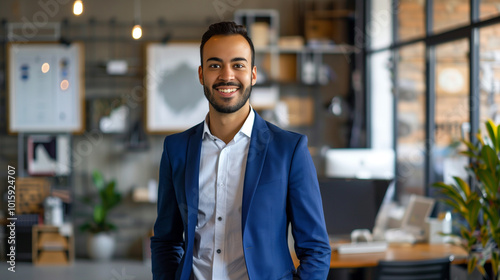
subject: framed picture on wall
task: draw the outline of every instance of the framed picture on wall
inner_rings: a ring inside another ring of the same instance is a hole
[[[146,127],[147,132],[152,133],[162,133],[182,131],[191,127],[204,120],[208,110],[208,102],[204,96],[203,89],[198,78],[198,68],[200,64],[199,43],[172,43],[166,44],[156,43],[152,43],[147,46],[146,51],[147,74]]]
[[[72,132],[79,133],[84,131],[84,61],[83,46],[80,42],[67,45],[56,43],[10,43],[7,48],[8,78],[8,128],[10,133],[25,132]]]
[[[31,175],[37,175],[52,176],[56,175],[61,176],[70,174],[70,155],[71,151],[70,146],[70,137],[67,135],[29,135],[27,141],[27,157],[28,173]]]

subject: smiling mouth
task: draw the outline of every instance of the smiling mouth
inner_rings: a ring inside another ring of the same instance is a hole
[[[219,93],[222,98],[232,98],[240,88],[241,87],[238,87],[234,88],[215,88],[215,90]]]
[[[230,94],[238,90],[238,88],[232,88],[230,89],[216,89],[220,92],[226,94]]]

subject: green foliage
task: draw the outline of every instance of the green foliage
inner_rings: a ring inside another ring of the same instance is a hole
[[[88,221],[80,227],[80,230],[95,233],[111,231],[116,229],[116,226],[108,222],[107,219],[108,212],[115,207],[121,202],[121,194],[115,191],[116,180],[106,181],[100,171],[95,170],[92,174],[93,183],[98,192],[98,199],[84,198],[83,202],[93,207],[93,211],[91,216]]]
[[[467,251],[469,256],[468,265],[469,274],[475,269],[485,275],[484,265],[486,261],[491,261],[493,273],[497,278],[500,261],[498,244],[500,244],[500,202],[499,198],[500,166],[499,154],[500,150],[500,126],[495,125],[490,119],[485,124],[487,132],[487,137],[483,138],[480,131],[476,134],[477,144],[464,140],[461,141],[467,146],[467,150],[460,153],[470,159],[470,164],[465,168],[473,175],[474,188],[460,178],[454,176],[455,184],[447,184],[440,182],[432,184],[443,195],[442,202],[448,205],[466,222],[461,226],[460,233],[463,248]]]

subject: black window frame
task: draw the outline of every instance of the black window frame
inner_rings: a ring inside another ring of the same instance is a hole
[[[432,150],[434,146],[435,124],[435,77],[436,59],[435,52],[436,46],[462,39],[467,39],[469,43],[469,106],[470,138],[473,143],[477,141],[475,134],[479,128],[480,109],[479,70],[479,29],[500,23],[500,15],[481,20],[479,14],[480,0],[469,0],[470,7],[469,24],[463,25],[440,32],[433,32],[433,0],[426,0],[424,9],[425,13],[425,35],[407,40],[398,40],[398,21],[397,14],[398,0],[391,0],[392,27],[392,41],[389,46],[378,48],[372,48],[366,31],[370,28],[371,5],[374,0],[359,0],[363,2],[362,13],[364,20],[365,48],[362,49],[363,63],[364,88],[366,104],[370,104],[372,93],[370,75],[370,59],[377,52],[390,51],[393,62],[398,61],[398,52],[401,48],[423,42],[425,46],[425,86],[425,165],[424,194],[427,196],[431,195],[431,186],[435,181],[433,170],[435,166]],[[397,129],[398,112],[397,108],[398,100],[398,72],[397,63],[391,63],[393,74],[391,78],[394,93],[393,112],[393,146],[395,154],[395,174],[398,175],[397,156],[397,142],[398,138]],[[367,141],[367,146],[371,147],[372,128],[369,120],[370,114],[369,106],[366,106],[365,118]]]

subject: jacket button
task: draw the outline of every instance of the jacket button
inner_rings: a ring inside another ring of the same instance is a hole
[[[216,253],[217,252],[219,255],[221,253],[221,249],[217,249]]]

